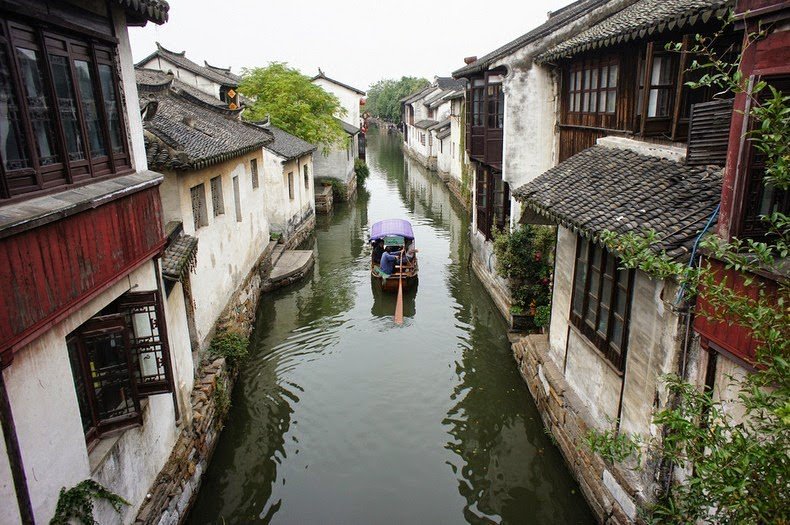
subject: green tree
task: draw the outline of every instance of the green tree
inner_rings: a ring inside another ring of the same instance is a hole
[[[240,93],[253,100],[253,105],[243,113],[245,119],[251,121],[262,121],[269,117],[273,125],[308,142],[318,145],[326,151],[335,146],[345,147],[348,140],[347,135],[335,117],[345,116],[345,111],[336,97],[311,82],[309,77],[281,62],[273,62],[267,66],[242,70],[242,80],[239,87]]]
[[[400,80],[388,79],[381,80],[372,85],[368,91],[366,110],[373,116],[389,122],[396,123],[400,121],[401,115],[400,99],[423,89],[429,85],[429,81],[423,78],[411,77],[402,76]]]
[[[642,450],[651,451],[685,474],[686,480],[671,485],[645,517],[656,523],[730,523],[735,524],[790,523],[790,412],[790,291],[787,278],[780,278],[773,288],[753,276],[768,268],[780,273],[790,251],[790,218],[781,212],[763,217],[772,232],[765,240],[739,239],[727,242],[711,234],[701,245],[714,258],[745,275],[747,285],[756,289],[756,295],[748,295],[718,277],[708,262],[699,267],[676,262],[654,248],[660,240],[655,233],[619,235],[606,231],[601,240],[621,257],[626,267],[639,269],[658,279],[675,278],[685,291],[687,303],[693,306],[693,298],[702,292],[710,307],[695,313],[717,321],[735,323],[750,329],[757,343],[757,370],[740,383],[739,400],[746,414],[736,420],[728,409],[709,392],[677,376],[668,376],[665,381],[672,401],[655,415],[652,423],[664,429],[663,437],[644,441],[636,435],[593,432],[587,437],[590,448],[614,463]],[[790,98],[762,81],[750,86],[739,70],[740,57],[729,62],[716,52],[716,38],[721,32],[711,37],[697,35],[691,51],[702,58],[693,62],[691,68],[700,80],[688,83],[691,87],[712,86],[751,97],[749,116],[757,124],[747,138],[766,158],[766,184],[781,192],[790,189],[788,142],[790,138]],[[747,47],[764,34],[750,34],[746,40]],[[724,25],[733,23],[731,16]]]

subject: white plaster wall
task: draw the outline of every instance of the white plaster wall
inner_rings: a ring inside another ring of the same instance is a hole
[[[586,405],[601,428],[610,427],[610,422],[620,417],[622,431],[649,435],[656,397],[662,404],[667,396],[661,383],[661,375],[677,371],[677,362],[681,347],[679,318],[663,301],[673,299],[676,289],[675,283],[651,280],[646,274],[638,271],[634,278],[633,298],[629,317],[627,354],[624,375],[619,375],[600,352],[569,322],[576,248],[576,235],[566,228],[558,227],[558,238],[555,259],[555,273],[549,343],[549,354],[559,369],[563,370],[570,386]],[[622,388],[622,407],[618,407]]]
[[[311,210],[315,209],[313,166],[313,155],[309,154],[293,160],[286,162],[284,158],[264,148],[263,153],[263,193],[269,218],[271,230],[284,234],[288,236],[292,233],[289,229],[289,224],[298,223],[301,218]],[[290,199],[288,189],[288,172],[294,172],[294,199]],[[309,177],[308,186],[305,188],[303,169],[307,164]]]
[[[557,240],[555,251],[555,261],[551,316],[549,331],[549,355],[560,370],[564,369],[565,348],[567,344],[569,325],[569,321],[576,247],[576,235],[566,228],[558,225]]]
[[[16,525],[22,521],[19,514],[12,474],[5,445],[5,440],[2,428],[0,428],[0,509],[3,509],[0,513],[0,525]]]
[[[463,97],[452,101],[451,121],[450,150],[451,160],[449,172],[451,177],[455,178],[460,183],[462,180],[463,160],[466,153],[461,149],[461,134],[465,132],[461,126],[461,117],[463,113]]]
[[[66,344],[66,336],[119,296],[133,287],[138,290],[156,289],[156,271],[153,262],[148,262],[115,284],[16,354],[13,364],[3,371],[14,418],[36,521],[44,524],[52,518],[61,486],[70,487],[87,478],[93,478],[132,503],[124,509],[125,523],[130,521],[150,485],[168,457],[176,435],[175,420],[171,394],[149,396],[143,426],[124,432],[113,449],[114,462],[106,461],[91,471]],[[97,506],[97,518],[100,523],[120,523],[121,519],[111,509]],[[15,508],[15,500],[7,501],[8,495],[0,493],[0,508]],[[117,469],[112,465],[122,465],[124,469]]]
[[[450,147],[451,137],[448,136],[443,139],[440,139],[434,136],[434,144],[436,148],[437,166],[438,170],[444,174],[449,174],[452,160],[451,157],[451,145]]]
[[[163,195],[163,210],[166,220],[182,220],[184,227],[184,232],[199,238],[196,268],[191,277],[193,283],[200,283],[192,288],[195,305],[195,321],[198,339],[201,349],[207,347],[207,337],[230,298],[252,269],[269,241],[269,230],[268,213],[261,192],[252,190],[250,166],[250,159],[256,158],[260,169],[263,164],[262,154],[259,150],[229,161],[197,171],[183,172],[165,172],[165,180],[159,192]],[[195,231],[190,189],[200,183],[204,183],[208,213],[208,225]],[[217,176],[222,176],[222,182],[225,214],[213,216],[210,179]],[[232,178],[239,176],[242,221],[237,223]]]
[[[630,314],[627,357],[621,414],[621,429],[625,432],[648,434],[655,409],[654,402],[658,397],[659,406],[663,406],[666,400],[666,392],[661,379],[662,375],[678,371],[678,363],[682,347],[680,319],[664,301],[673,301],[677,290],[676,284],[670,281],[659,281],[651,279],[642,272],[637,272],[634,281],[633,299]]]
[[[165,296],[163,287],[163,297],[165,314],[167,322],[168,338],[171,357],[174,364],[173,377],[178,391],[180,415],[187,422],[191,421],[191,406],[190,397],[194,384],[194,372],[195,366],[192,353],[183,288],[181,283],[175,283],[169,296]]]
[[[185,69],[170,61],[161,57],[157,56],[142,64],[143,68],[158,70],[166,73],[172,71],[177,79],[186,84],[190,85],[211,96],[220,99],[220,84],[214,82],[202,76]]]
[[[344,183],[348,183],[352,179],[354,170],[354,154],[348,155],[346,149],[335,149],[328,152],[323,152],[320,148],[313,154],[313,162],[315,173],[315,178],[331,178],[340,180]]]
[[[361,127],[360,116],[360,100],[363,96],[353,91],[326,80],[322,78],[318,78],[312,82],[321,87],[326,91],[335,95],[339,99],[341,106],[346,110],[346,115],[337,117],[345,122],[357,127]]]
[[[131,145],[131,154],[134,170],[139,171],[147,170],[147,160],[143,136],[143,127],[139,109],[139,100],[131,48],[127,30],[125,13],[119,5],[115,5],[112,10],[114,30],[118,40],[118,52],[119,60],[127,126],[127,132]]]

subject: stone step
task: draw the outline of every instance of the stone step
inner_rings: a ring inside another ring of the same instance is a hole
[[[269,276],[269,281],[274,285],[291,277],[298,274],[303,273],[314,264],[314,255],[312,250],[286,250],[281,252]]]

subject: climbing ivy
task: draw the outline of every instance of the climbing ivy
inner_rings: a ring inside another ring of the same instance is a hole
[[[98,483],[90,479],[86,479],[70,489],[61,488],[54,517],[50,520],[50,525],[70,525],[73,519],[86,525],[100,525],[93,517],[94,499],[105,499],[119,514],[123,505],[129,505],[128,501],[110,491]]]

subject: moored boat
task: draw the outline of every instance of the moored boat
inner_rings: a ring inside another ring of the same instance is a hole
[[[414,236],[411,224],[403,219],[388,219],[374,223],[371,228],[370,241],[373,246],[373,252],[370,265],[371,269],[371,278],[379,283],[382,289],[387,292],[397,292],[401,279],[404,289],[412,287],[418,280],[418,264],[416,250],[414,246]],[[386,272],[388,264],[385,262],[383,271],[381,260],[384,253],[388,253],[390,258],[394,255],[396,259],[392,267],[391,273]]]

